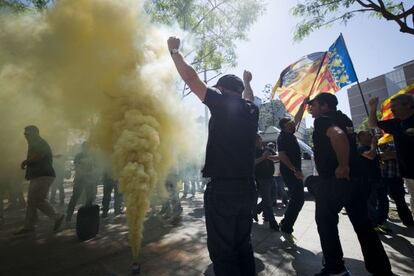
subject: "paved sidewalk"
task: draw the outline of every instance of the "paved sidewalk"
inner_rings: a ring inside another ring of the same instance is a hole
[[[35,236],[15,237],[11,234],[20,228],[25,211],[6,212],[6,223],[0,231],[0,275],[95,275],[110,276],[131,275],[131,257],[127,239],[126,219],[124,215],[115,217],[111,214],[108,218],[102,221],[99,236],[89,241],[81,243],[77,240],[74,228],[69,227],[56,234],[52,233],[52,223],[42,216]],[[204,221],[204,215],[201,193],[194,198],[182,200],[184,211],[182,220],[176,227],[169,225],[156,216],[149,216],[145,224],[144,239],[140,257],[141,267],[141,275],[152,275],[156,276],[171,275],[177,276],[214,275],[206,246],[206,235]],[[319,240],[314,219],[314,202],[307,199],[295,227],[297,247],[290,247],[281,237],[280,233],[270,231],[266,223],[254,224],[252,236],[258,276],[277,275],[312,275],[320,270],[321,254]],[[397,275],[414,275],[414,229],[407,229],[397,219],[390,224],[394,232],[393,236],[383,236],[382,240],[392,264],[393,270]],[[367,275],[356,236],[346,215],[340,215],[339,227],[346,263],[353,275]],[[276,209],[277,220],[280,221],[284,209]],[[390,210],[391,217],[395,217],[395,210]]]

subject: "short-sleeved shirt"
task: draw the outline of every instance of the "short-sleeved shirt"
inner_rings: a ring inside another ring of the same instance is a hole
[[[282,130],[277,140],[278,153],[283,152],[287,155],[287,156],[292,164],[297,170],[301,170],[301,153],[299,144],[296,137],[295,137],[293,133],[289,133]],[[282,162],[280,162],[280,171],[282,175],[290,174],[294,174],[292,170],[291,170]]]
[[[399,163],[400,172],[403,177],[407,178],[414,179],[414,115],[413,115],[405,120],[394,119],[383,121],[378,121],[378,126],[386,132],[393,135],[397,154],[397,159]]]
[[[357,153],[356,140],[352,122],[346,115],[339,111],[333,111],[335,112],[330,112],[321,117],[315,119],[314,124],[313,140],[314,146],[315,163],[319,176],[326,178],[330,178],[335,177],[335,171],[338,165],[338,161],[336,157],[336,154],[331,144],[330,139],[327,135],[327,130],[331,127],[337,126],[346,133],[348,139],[350,152],[349,153],[349,157],[350,177],[358,177],[362,175],[360,164],[360,158]]]
[[[274,162],[271,160],[266,159],[261,162],[255,165],[255,178],[269,178],[273,177],[275,169]],[[269,149],[262,149],[264,148],[258,149],[256,147],[256,159],[261,157],[266,150],[270,151],[272,156],[276,154],[273,150]]]
[[[236,96],[226,95],[221,94],[217,89],[208,88],[204,102],[211,112],[211,117],[209,123],[209,130],[206,154],[205,164],[202,171],[204,177],[223,178],[230,178],[253,177],[254,171],[255,149],[255,143],[258,124],[259,110],[255,104]]]
[[[358,148],[358,153],[360,154],[361,158],[361,163],[362,169],[364,172],[364,176],[369,178],[372,179],[379,179],[381,176],[381,172],[379,160],[378,156],[377,156],[373,159],[372,160],[361,155],[365,152],[370,151],[371,147],[362,145]]]
[[[40,177],[46,176],[55,177],[55,172],[53,166],[53,157],[51,149],[49,145],[45,140],[39,137],[32,140],[28,141],[28,148],[27,159],[29,160],[40,156],[41,158],[39,160],[30,162],[27,165],[25,178],[28,180],[34,179]]]

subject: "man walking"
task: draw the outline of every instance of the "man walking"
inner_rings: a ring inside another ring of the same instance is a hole
[[[352,121],[345,115],[336,109],[338,102],[334,95],[327,93],[320,93],[310,103],[310,112],[315,119],[313,138],[316,168],[320,177],[313,190],[315,195],[316,209],[315,216],[325,262],[322,271],[316,275],[322,276],[329,275],[339,275],[346,276],[350,275],[344,264],[342,250],[338,232],[338,214],[344,206],[358,238],[364,258],[367,271],[375,275],[392,275],[390,263],[379,238],[372,226],[367,214],[367,200],[369,193],[369,187],[362,185],[360,179],[361,173],[358,169],[359,158],[356,147],[356,141]]]
[[[168,47],[178,72],[188,86],[209,109],[211,113],[209,124],[209,131],[203,176],[211,178],[204,195],[204,200],[207,234],[207,245],[214,268],[215,276],[222,276],[255,275],[255,266],[250,236],[252,224],[252,208],[255,196],[255,187],[253,178],[255,154],[255,141],[258,125],[258,109],[253,102],[253,92],[250,86],[252,76],[250,72],[245,71],[243,76],[244,82],[235,75],[225,75],[219,79],[214,88],[208,88],[205,83],[201,81],[195,70],[187,63],[179,52],[180,40],[171,36],[168,40]]]
[[[274,216],[272,205],[272,190],[274,185],[274,180],[273,176],[274,172],[274,160],[276,161],[277,156],[275,152],[269,148],[263,147],[262,140],[261,136],[257,134],[256,139],[256,148],[255,171],[255,179],[258,187],[258,191],[261,196],[262,200],[257,207],[257,214],[263,211],[265,220],[269,221],[269,228],[275,231],[279,231],[279,226]]]
[[[55,173],[52,165],[53,163],[52,151],[48,143],[40,137],[38,127],[31,125],[24,128],[24,135],[28,143],[28,149],[27,158],[21,164],[21,169],[26,169],[26,173],[25,178],[30,181],[28,194],[26,215],[25,219],[24,228],[14,234],[16,235],[29,233],[34,231],[37,217],[37,208],[50,218],[54,220],[54,225],[53,230],[56,231],[60,228],[64,216],[55,212],[53,208],[46,199],[49,191],[49,189],[55,178]]]

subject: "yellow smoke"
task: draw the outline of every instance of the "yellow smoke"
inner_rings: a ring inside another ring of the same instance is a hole
[[[140,1],[98,0],[62,0],[42,14],[0,15],[0,112],[1,138],[0,147],[2,176],[5,167],[15,167],[25,157],[26,145],[22,135],[24,125],[35,124],[40,128],[41,134],[51,145],[55,152],[64,150],[69,127],[90,132],[90,142],[100,148],[112,159],[115,174],[119,177],[120,185],[126,201],[130,243],[134,257],[138,256],[145,213],[148,208],[150,195],[154,190],[163,191],[165,177],[173,163],[187,155],[196,153],[190,146],[195,146],[192,117],[183,106],[175,90],[175,71],[166,48],[166,36],[149,24],[143,13]]]

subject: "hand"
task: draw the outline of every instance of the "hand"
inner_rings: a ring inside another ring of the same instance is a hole
[[[349,175],[350,171],[349,166],[338,166],[335,171],[335,175],[337,179],[348,179],[349,181],[350,177]]]
[[[169,39],[167,41],[169,51],[171,51],[173,49],[179,49],[180,47],[180,39],[176,37],[169,37]]]
[[[243,77],[244,84],[245,83],[250,83],[252,79],[252,73],[250,71],[244,70]]]
[[[302,172],[298,170],[294,172],[295,177],[298,179],[303,180],[304,178],[304,176]]]
[[[378,138],[375,134],[372,138],[371,143],[372,146],[377,147],[378,145]]]
[[[24,160],[21,164],[21,166],[20,166],[22,170],[26,169],[27,165],[27,160]]]
[[[375,110],[377,110],[378,102],[379,102],[379,98],[378,97],[374,97],[369,99],[369,103],[370,109]]]

